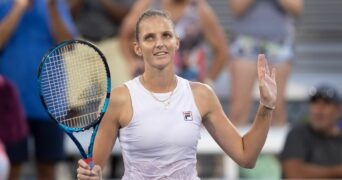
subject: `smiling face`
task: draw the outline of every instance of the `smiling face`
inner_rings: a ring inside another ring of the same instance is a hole
[[[145,70],[148,70],[150,68],[156,68],[161,70],[167,67],[172,67],[172,64],[175,53],[179,46],[179,40],[175,34],[173,25],[170,19],[168,19],[165,17],[156,15],[154,16],[150,16],[145,18],[139,23],[138,27],[138,34],[134,49],[137,55],[143,57],[145,64]]]

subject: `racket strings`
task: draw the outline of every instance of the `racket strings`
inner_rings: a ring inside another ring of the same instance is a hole
[[[64,67],[61,61],[59,61],[60,57],[56,56],[53,56],[49,62],[45,64],[45,73],[43,73],[42,78],[44,81],[44,78],[47,82],[43,81],[42,86],[42,91],[47,102],[49,102],[48,105],[49,108],[56,118],[58,120],[67,115],[67,107],[62,105],[67,99],[66,94],[64,93],[66,90],[67,83],[63,75],[65,74],[64,69]]]
[[[97,112],[92,112],[94,113],[84,114],[86,115],[81,115],[77,117],[69,118],[70,119],[61,120],[60,123],[66,124],[70,127],[82,127],[83,125],[83,124],[80,120],[79,122],[80,118],[82,118],[86,119],[90,122],[92,122],[88,119],[95,118],[97,117]]]
[[[71,44],[58,49],[48,57],[48,61],[44,65],[44,69],[41,76],[41,87],[48,109],[57,121],[69,127],[78,128],[84,127],[92,123],[98,119],[107,90],[107,76],[105,66],[98,52],[86,45],[80,44]]]

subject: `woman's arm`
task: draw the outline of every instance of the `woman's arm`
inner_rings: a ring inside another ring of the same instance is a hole
[[[120,127],[126,126],[131,118],[132,113],[131,102],[128,90],[126,86],[120,86],[112,90],[111,97],[108,107],[107,111],[102,119],[98,129],[94,143],[93,152],[93,158],[94,164],[101,168],[95,168],[92,171],[89,167],[82,159],[78,162],[79,166],[77,170],[77,175],[78,179],[85,179],[89,178],[89,176],[101,178],[101,169],[103,169],[108,159],[112,152],[113,147],[115,143]]]
[[[268,69],[266,60],[264,56],[259,56],[258,63],[258,68],[261,102],[253,124],[250,130],[245,135],[241,137],[235,128],[226,116],[216,95],[209,87],[198,84],[192,85],[196,102],[203,118],[203,124],[214,139],[224,151],[229,156],[242,167],[250,168],[254,167],[257,158],[265,142],[271,121],[273,109],[276,99],[275,69],[271,74]]]
[[[302,13],[304,4],[304,0],[279,0],[280,5],[290,14],[294,16],[298,16]]]
[[[59,43],[63,41],[68,40],[72,38],[72,34],[71,33],[68,29],[66,25],[61,17],[60,13],[58,9],[57,2],[59,0],[48,0],[47,2],[47,6],[50,18],[51,34],[52,32],[53,37],[57,43]]]
[[[0,35],[1,33],[0,40],[0,50],[2,49],[10,38],[12,34],[15,30],[17,25],[20,20],[22,15],[28,7],[30,3],[30,1],[28,0],[16,0],[11,10],[8,15],[3,18],[0,22]]]
[[[234,16],[242,16],[246,11],[252,4],[256,0],[228,0],[229,6]]]
[[[211,62],[212,62],[208,73],[208,77],[210,80],[214,80],[217,78],[221,71],[224,66],[225,63],[228,58],[228,50],[226,37],[223,29],[219,22],[217,17],[211,8],[207,3],[206,1],[202,0],[203,1],[199,1],[198,8],[201,24],[205,38],[210,44],[213,50],[213,58]]]

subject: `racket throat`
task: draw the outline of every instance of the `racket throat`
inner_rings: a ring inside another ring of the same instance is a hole
[[[92,157],[89,157],[83,160],[90,166],[90,169],[93,169],[94,165],[95,165],[93,161]]]

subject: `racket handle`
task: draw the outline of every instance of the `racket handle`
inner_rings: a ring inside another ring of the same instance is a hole
[[[92,157],[89,158],[84,159],[84,160],[90,167],[90,169],[93,169],[94,165],[95,165],[92,159]]]

